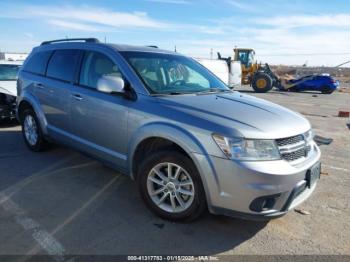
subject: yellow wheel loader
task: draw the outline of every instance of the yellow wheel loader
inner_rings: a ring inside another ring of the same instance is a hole
[[[270,91],[274,86],[281,91],[311,90],[318,90],[323,92],[321,93],[332,93],[336,89],[339,84],[336,80],[331,78],[328,74],[315,74],[296,78],[287,74],[279,76],[272,72],[268,64],[257,64],[255,57],[255,52],[253,49],[243,48],[234,48],[234,57],[233,61],[240,61],[242,70],[242,75],[241,84],[249,84],[256,91],[254,92],[262,93]],[[348,61],[336,67],[338,67],[350,62]]]
[[[262,93],[270,91],[274,86],[280,88],[280,81],[276,75],[272,72],[268,64],[262,65],[257,63],[255,57],[255,52],[253,49],[245,48],[234,48],[234,61],[240,61],[242,69],[242,84],[249,85],[257,92]]]

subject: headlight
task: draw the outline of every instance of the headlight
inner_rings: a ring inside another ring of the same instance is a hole
[[[306,139],[307,143],[311,143],[309,142],[313,141],[314,133],[313,135],[313,131],[311,128],[309,131],[304,134],[305,136],[305,141]]]
[[[213,137],[215,141],[220,148],[227,157],[231,159],[237,160],[256,161],[277,160],[281,159],[275,140],[260,140],[237,138],[229,138],[219,135],[214,134]]]

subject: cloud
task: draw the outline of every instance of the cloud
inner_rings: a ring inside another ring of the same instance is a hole
[[[252,6],[242,2],[238,0],[226,0],[226,4],[227,3],[231,5],[236,8],[247,11],[249,10],[250,11],[255,9]]]
[[[34,38],[34,35],[31,33],[28,32],[24,33],[24,37],[25,36],[28,38]]]
[[[107,31],[107,29],[85,24],[83,23],[72,22],[61,20],[52,19],[47,21],[50,24],[64,28],[68,29],[81,31],[96,32],[101,32]]]
[[[135,29],[139,28],[146,29],[166,31],[190,31],[198,33],[212,35],[221,34],[225,33],[220,26],[214,25],[209,26],[203,25],[190,24],[175,22],[168,22],[159,20],[152,18],[145,12],[119,12],[108,9],[101,8],[93,6],[26,6],[22,7],[18,7],[16,11],[17,13],[21,14],[21,19],[40,19],[45,18],[47,23],[67,29],[79,31],[106,32],[110,32],[113,28],[122,29]]]
[[[85,5],[56,5],[0,4],[0,9],[6,10],[6,15],[0,13],[0,17],[7,18],[10,26],[12,19],[19,19],[35,26],[40,25],[37,31],[33,31],[38,41],[49,37],[60,37],[62,33],[73,36],[80,32],[101,36],[100,32],[105,32],[109,39],[119,41],[124,38],[130,44],[155,44],[163,48],[173,49],[176,44],[179,52],[200,57],[209,57],[211,47],[214,52],[220,51],[224,56],[232,56],[232,50],[234,46],[255,48],[260,61],[272,63],[301,64],[308,60],[310,65],[325,64],[339,64],[345,59],[349,59],[343,55],[326,55],[334,53],[349,53],[350,25],[350,13],[326,13],[309,15],[300,13],[286,12],[282,17],[281,12],[267,13],[261,11],[269,5],[268,1],[256,11],[252,2],[245,2],[241,0],[226,0],[220,8],[227,8],[227,2],[235,7],[234,16],[220,16],[208,14],[201,20],[200,16],[196,16],[197,22],[192,23],[179,13],[178,19],[168,20],[157,19],[156,13],[121,11],[108,7]],[[20,47],[20,43],[27,47],[29,45],[27,40],[36,40],[15,27],[17,31],[15,36],[21,37],[21,41],[13,41],[19,45],[11,44],[11,40],[0,39],[3,47],[9,48]],[[193,3],[188,0],[143,0],[143,1],[173,4],[180,4]],[[54,26],[46,27],[41,25],[47,23]],[[256,12],[262,12],[257,17]],[[250,16],[245,14],[249,10]],[[287,4],[283,4],[284,9]],[[120,34],[115,34],[116,30]]]
[[[146,0],[146,2],[162,3],[165,4],[190,4],[190,2],[186,0]]]
[[[271,26],[281,27],[288,28],[302,27],[319,26],[342,27],[350,27],[350,14],[328,14],[326,15],[306,15],[278,16],[267,19],[257,19],[256,22],[260,24]]]
[[[32,7],[27,7],[26,9],[28,16],[36,16],[45,17],[53,19],[68,20],[72,22],[78,22],[82,23],[84,22],[93,23],[99,25],[109,26],[114,27],[127,27],[150,28],[163,28],[168,26],[165,23],[155,20],[149,17],[147,13],[143,12],[119,12],[106,9],[102,8],[85,6],[81,7],[73,6],[65,6],[61,7],[55,6],[48,6],[44,7],[38,6],[34,6]]]

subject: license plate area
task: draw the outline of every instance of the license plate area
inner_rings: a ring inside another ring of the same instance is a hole
[[[316,164],[309,169],[306,174],[307,187],[310,188],[313,186],[316,181],[320,178],[321,168],[321,164],[320,162]]]

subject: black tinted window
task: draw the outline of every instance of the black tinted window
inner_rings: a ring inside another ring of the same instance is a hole
[[[121,77],[121,74],[118,68],[109,58],[102,54],[97,52],[86,52],[84,56],[82,67],[80,75],[80,79],[79,84],[93,88],[97,88],[97,83],[100,78],[104,76],[117,76]]]
[[[77,50],[56,50],[52,56],[49,62],[47,70],[47,76],[57,79],[70,82],[74,79],[75,69],[77,63],[79,58],[79,51]]]
[[[33,54],[25,64],[24,66],[24,70],[32,73],[44,75],[47,64],[48,61],[52,52],[50,51],[47,51],[43,52],[38,52]]]

